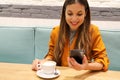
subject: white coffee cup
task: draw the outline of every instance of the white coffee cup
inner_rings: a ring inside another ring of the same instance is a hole
[[[47,61],[41,64],[38,64],[39,67],[40,65],[40,69],[41,69],[43,73],[48,74],[54,74],[56,66],[56,62],[54,61]]]

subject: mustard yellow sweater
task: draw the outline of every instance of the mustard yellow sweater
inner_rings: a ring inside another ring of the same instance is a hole
[[[92,42],[93,40],[92,46],[92,50],[90,52],[92,59],[96,62],[102,63],[104,65],[103,70],[104,71],[108,70],[109,60],[107,56],[106,48],[105,48],[102,38],[100,34],[100,32],[97,26],[91,24],[90,29],[91,30],[93,30],[92,37]],[[51,33],[50,37],[49,46],[49,50],[47,55],[46,58],[53,59],[54,57],[53,51],[54,49],[55,44],[58,38],[59,26],[55,26],[57,27],[54,27]],[[64,48],[64,52],[61,59],[61,65],[64,66],[68,66],[67,58],[69,55],[69,49],[73,49],[75,44],[75,39],[76,41],[77,36],[75,36],[72,43],[71,42],[70,48],[68,44],[69,43],[66,43]]]

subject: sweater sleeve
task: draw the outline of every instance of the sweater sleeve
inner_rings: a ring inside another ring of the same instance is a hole
[[[103,71],[107,71],[108,69],[109,64],[109,60],[107,54],[105,46],[103,41],[99,30],[98,27],[95,27],[93,30],[93,36],[92,34],[93,39],[93,43],[92,56],[95,62],[97,62],[103,64]]]

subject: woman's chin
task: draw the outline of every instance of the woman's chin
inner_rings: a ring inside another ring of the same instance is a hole
[[[71,27],[72,32],[73,31],[76,31],[77,29],[77,27],[73,26],[75,27]]]

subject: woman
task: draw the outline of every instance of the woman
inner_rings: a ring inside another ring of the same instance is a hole
[[[43,60],[39,60],[37,59],[33,61],[33,65],[32,69],[34,70],[38,70],[37,65],[38,64],[43,62],[47,60],[52,60],[56,61],[58,66],[68,66],[77,70],[101,70],[106,71],[108,70],[109,60],[107,56],[106,49],[103,42],[99,31],[97,26],[91,24],[90,11],[90,9],[87,0],[65,0],[65,2],[63,6],[61,19],[60,26],[58,26],[54,27],[51,33],[49,45],[49,49],[48,53]],[[70,55],[69,51],[73,49],[81,49],[85,51],[85,54],[82,61],[84,63],[80,64],[73,58],[70,58],[69,55]]]

